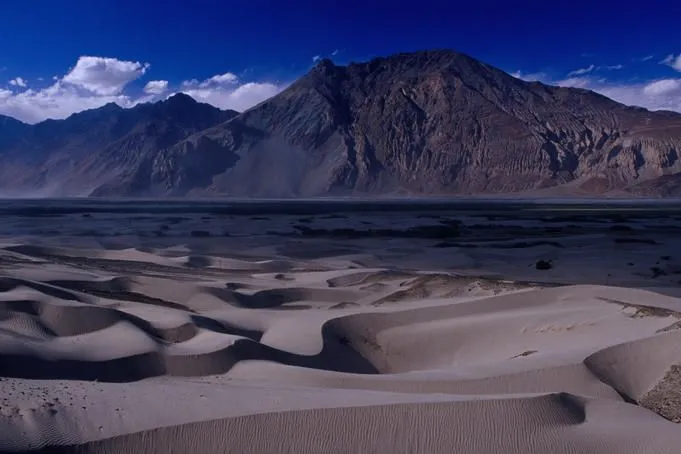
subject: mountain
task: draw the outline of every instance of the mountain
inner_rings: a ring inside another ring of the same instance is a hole
[[[9,146],[21,138],[26,132],[29,127],[30,126],[11,117],[0,115],[0,148]]]
[[[431,51],[391,56],[344,67],[325,59],[287,90],[230,121],[194,135],[158,154],[152,165],[135,173],[128,185],[110,194],[226,194],[242,196],[310,196],[332,194],[469,194],[519,192],[558,187],[570,194],[596,194],[641,188],[641,184],[681,172],[681,115],[669,112],[653,112],[623,105],[591,91],[524,82],[463,54],[449,51]],[[670,195],[666,189],[674,185],[646,185],[645,195]],[[200,163],[209,155],[217,165],[208,167]]]
[[[164,101],[153,104],[142,104],[130,109],[124,109],[113,103],[97,109],[84,111],[73,115],[64,120],[48,120],[31,126],[13,120],[5,122],[14,133],[11,140],[7,139],[4,122],[0,119],[0,194],[10,196],[17,195],[82,196],[91,194],[105,185],[118,186],[127,179],[129,174],[147,162],[162,149],[169,148],[195,133],[235,117],[238,113],[234,111],[223,111],[207,104],[203,104],[184,94],[177,94]]]
[[[522,81],[466,55],[450,51],[422,51],[341,66],[324,59],[282,93],[241,114],[214,112],[184,96],[130,110],[108,107],[78,114],[62,122],[91,125],[86,128],[60,126],[65,138],[56,133],[56,125],[38,141],[25,139],[13,148],[29,156],[41,156],[41,170],[49,176],[41,180],[30,168],[18,173],[27,187],[46,188],[66,194],[77,192],[109,196],[217,195],[278,197],[359,194],[488,194],[518,192],[557,193],[574,195],[619,194],[662,196],[681,195],[681,114],[625,106],[593,92],[575,88],[561,88]],[[4,157],[12,155],[0,147],[0,182],[4,176]],[[30,137],[36,135],[42,124],[32,127]],[[206,113],[205,117],[198,118],[192,109]],[[150,112],[164,112],[161,119]]]

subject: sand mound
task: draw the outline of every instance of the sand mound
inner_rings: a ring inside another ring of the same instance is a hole
[[[681,299],[651,291],[596,285],[559,286],[549,278],[561,270],[536,271],[533,254],[570,254],[570,247],[539,246],[526,239],[479,240],[492,246],[461,247],[426,244],[424,238],[357,239],[351,246],[296,236],[239,235],[242,224],[226,219],[235,235],[216,239],[204,235],[160,236],[110,239],[121,247],[49,245],[30,246],[8,241],[0,253],[0,452],[270,452],[327,452],[624,453],[677,453],[681,435],[672,421],[681,420]],[[519,248],[524,250],[517,260],[527,279],[509,280],[501,272]],[[209,220],[186,218],[186,229],[200,230]],[[490,273],[461,268],[486,261],[493,264]],[[672,273],[672,259],[659,259],[668,265],[665,272]]]
[[[635,402],[662,414],[669,419],[678,421],[681,417],[681,396],[678,389],[675,385],[679,383],[679,367],[681,363],[681,331],[675,330],[658,334],[651,337],[617,345],[600,351],[586,358],[585,364],[598,378],[612,387],[630,401]]]
[[[115,453],[132,451],[149,453],[188,452],[196,449],[198,442],[203,453],[242,452],[275,453],[290,452],[332,453],[336,452],[399,453],[427,452],[431,453],[470,452],[482,453],[517,452],[529,453],[564,452],[587,452],[591,453],[636,452],[672,453],[670,446],[681,440],[680,434],[664,440],[659,437],[669,432],[637,408],[614,402],[600,402],[560,393],[539,396],[461,400],[450,397],[441,397],[435,401],[412,401],[408,398],[385,397],[385,402],[378,405],[370,401],[357,406],[346,404],[338,407],[252,414],[159,428],[64,448],[71,452]],[[604,417],[610,421],[605,424],[599,423]]]

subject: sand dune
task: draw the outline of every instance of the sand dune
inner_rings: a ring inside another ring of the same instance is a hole
[[[96,247],[88,240],[77,246],[38,237],[34,245],[6,238],[0,252],[0,452],[219,453],[226,452],[499,453],[676,453],[681,440],[676,422],[681,421],[681,306],[673,279],[675,262],[654,252],[636,251],[637,261],[647,260],[666,274],[645,277],[626,263],[611,269],[604,258],[598,271],[613,276],[614,286],[582,278],[584,271],[543,272],[523,262],[560,250],[561,264],[573,259],[561,246],[517,239],[492,242],[488,251],[445,244],[430,250],[428,257],[413,240],[374,239],[334,244],[336,240],[302,239],[213,239],[184,233],[180,240]],[[575,241],[596,255],[603,238],[595,235],[593,240],[562,238],[560,244]]]
[[[641,410],[612,402],[595,401],[566,394],[550,394],[545,396],[420,403],[388,403],[257,414],[160,428],[81,445],[71,451],[111,453],[133,450],[150,453],[175,452],[191,452],[199,444],[204,453],[239,452],[278,453],[283,452],[333,452],[402,453],[425,452],[434,453],[466,452],[489,453],[510,452],[539,453],[554,452],[557,447],[563,452],[586,453],[637,452],[673,452],[668,445],[681,441],[680,435],[669,436],[676,428],[660,424]],[[597,422],[608,418],[606,425]],[[458,430],[451,430],[454,422]]]

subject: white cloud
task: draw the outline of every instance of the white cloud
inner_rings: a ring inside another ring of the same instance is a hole
[[[588,88],[592,82],[590,78],[584,77],[571,77],[569,78],[553,82],[553,84],[564,87],[581,88]]]
[[[643,90],[644,94],[648,95],[655,96],[663,95],[681,91],[681,79],[663,79],[648,84],[644,86]]]
[[[235,74],[229,72],[222,74],[213,76],[199,84],[201,88],[218,85],[229,85],[238,83],[239,79]],[[190,86],[195,84],[196,79],[192,79]]]
[[[604,67],[609,70],[619,70],[623,69],[623,65],[622,64],[618,64],[616,65],[612,65]]]
[[[27,87],[27,81],[21,77],[16,77],[16,78],[9,81],[10,85],[23,88]]]
[[[312,59],[313,63],[315,63],[321,59],[321,56],[317,55],[313,56]]]
[[[597,67],[593,64],[592,64],[587,67],[578,69],[572,71],[567,74],[568,78],[575,76],[577,76],[587,74],[593,71]]]
[[[182,82],[181,86],[185,88],[196,86],[198,86],[200,82],[196,79],[190,79],[192,80],[187,80]]]
[[[681,53],[677,56],[673,55],[675,54],[670,54],[664,59],[659,63],[664,64],[671,67],[676,70],[681,72]]]
[[[339,50],[338,49],[334,50],[331,54],[331,56],[336,56],[339,52]]]
[[[631,105],[643,107],[652,110],[671,110],[681,112],[681,79],[668,79],[655,81],[646,83],[628,84],[609,83],[603,79],[597,80],[586,78],[580,78],[579,84],[575,85],[574,83],[562,85],[566,81],[558,81],[555,85],[572,86],[576,86],[594,91],[626,105]]]
[[[266,82],[253,82],[241,83],[236,74],[228,73],[216,75],[202,81],[195,79],[184,81],[181,85],[180,92],[187,94],[198,101],[207,103],[222,109],[230,109],[238,111],[244,111],[277,94],[284,89],[285,85]]]
[[[652,110],[669,110],[681,112],[681,79],[666,79],[649,81],[641,83],[614,83],[602,78],[597,78],[592,76],[572,77],[561,80],[556,80],[542,73],[533,74],[538,78],[531,77],[519,71],[511,75],[528,80],[538,80],[549,85],[587,89],[599,93],[623,104],[643,107]]]
[[[103,106],[108,103],[115,103],[123,107],[131,107],[140,103],[157,101],[164,95],[172,90],[167,80],[153,80],[146,83],[143,95],[132,97],[124,92],[126,86],[149,70],[149,65],[136,62],[124,61],[113,58],[91,57],[81,57],[73,68],[62,77],[55,76],[51,85],[41,89],[27,89],[21,92],[0,88],[0,114],[10,116],[29,123],[36,123],[48,118],[63,119],[74,113]],[[242,83],[236,75],[230,72],[214,76],[202,81],[194,79],[183,82],[179,91],[185,92],[199,101],[208,103],[220,108],[243,111],[282,91],[286,85],[264,82],[252,82]]]
[[[58,119],[65,118],[74,113],[88,109],[97,108],[112,102],[128,108],[137,102],[121,92],[128,83],[145,73],[150,65],[109,58],[84,56],[79,58],[75,66],[64,77],[54,76],[52,85],[39,90],[30,89],[17,93],[3,94],[0,106],[0,114],[7,115],[29,123],[35,123],[49,118]],[[25,79],[17,78],[9,83],[14,86],[25,86]]]
[[[108,103],[113,102],[125,107],[130,107],[133,103],[128,96],[120,95],[108,95],[104,96],[93,94],[78,87],[61,81],[58,81],[52,85],[42,90],[35,90],[29,89],[23,92],[4,97],[0,106],[0,114],[8,115],[29,123],[35,123],[48,118],[60,119],[65,118],[74,113],[89,109],[100,107]]]
[[[526,81],[530,82],[535,81],[541,81],[547,79],[548,75],[542,72],[530,73],[524,73],[520,71],[513,72],[511,75],[516,78]]]
[[[221,84],[232,84],[238,82],[238,77],[234,74],[229,72],[221,75],[216,75],[210,78],[209,80],[216,83]]]
[[[666,87],[658,85],[654,88],[650,88],[653,83],[646,84],[620,85],[593,87],[595,92],[596,91],[615,100],[624,104],[638,106],[646,108],[650,110],[671,110],[681,112],[681,90],[670,90],[670,87]]]
[[[164,80],[152,80],[147,83],[144,88],[144,92],[148,94],[158,95],[163,93],[167,91],[168,87],[168,81]]]
[[[642,58],[641,59],[642,62],[645,62],[653,59],[654,57],[654,55],[649,55],[647,56],[646,56]]]
[[[105,96],[110,96],[119,94],[127,84],[143,75],[148,69],[150,65],[146,63],[119,60],[114,58],[99,57],[91,56],[81,56],[73,69],[63,77],[62,81],[87,90],[95,94]]]
[[[266,83],[249,82],[235,88],[222,86],[212,87],[201,87],[185,89],[182,92],[191,96],[198,101],[205,102],[222,109],[232,109],[238,111],[244,111],[282,91],[285,87],[281,85]]]

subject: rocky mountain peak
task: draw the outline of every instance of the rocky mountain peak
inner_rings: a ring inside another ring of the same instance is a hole
[[[171,106],[179,108],[191,108],[196,105],[201,104],[189,95],[185,93],[180,92],[170,96],[166,99],[158,103],[160,105],[164,105]]]
[[[235,196],[287,197],[338,194],[492,194],[529,191],[581,195],[624,193],[671,196],[681,190],[681,115],[628,107],[588,90],[555,87],[526,82],[464,54],[446,49],[397,54],[342,66],[324,58],[286,90],[240,115],[198,102],[186,94],[177,94],[162,102],[128,109],[113,108],[81,113],[66,120],[28,127],[10,142],[0,143],[0,183],[17,187],[59,188],[59,195],[71,195],[76,187],[96,194],[136,196],[225,194]]]

